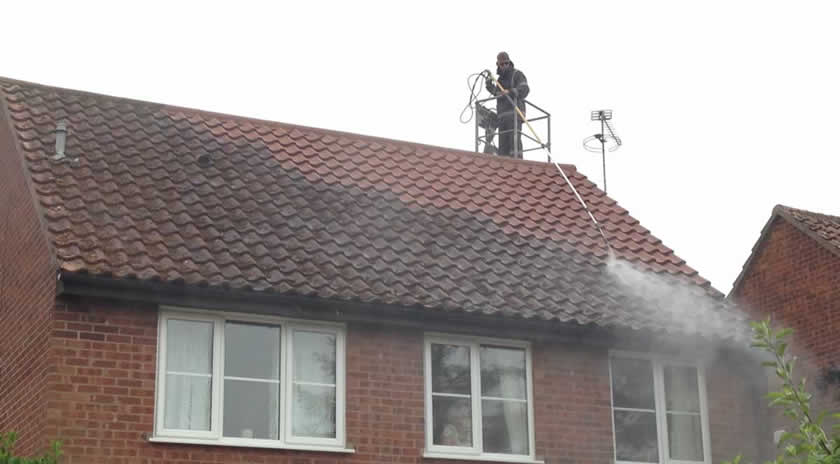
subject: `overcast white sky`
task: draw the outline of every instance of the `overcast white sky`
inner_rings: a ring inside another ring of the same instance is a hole
[[[581,139],[598,131],[589,120],[590,109],[613,108],[615,127],[626,145],[607,157],[608,193],[720,290],[727,293],[776,203],[840,216],[837,134],[840,102],[838,59],[840,3],[827,1],[580,1],[572,2],[306,2],[135,2],[132,7],[119,2],[15,2],[3,5],[1,75],[40,83],[273,120],[472,150],[473,126],[459,123],[459,114],[467,99],[466,77],[494,65],[496,52],[504,49],[527,75],[532,90],[529,99],[552,113],[553,154],[559,161],[573,164],[601,186],[600,156],[583,151]]]

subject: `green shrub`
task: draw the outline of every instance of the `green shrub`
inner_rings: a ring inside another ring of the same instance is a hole
[[[61,455],[60,442],[53,442],[49,452],[42,456],[29,458],[23,457],[17,457],[12,455],[13,447],[17,437],[14,432],[0,433],[0,464],[57,464],[58,460]]]
[[[778,445],[780,452],[772,463],[779,464],[840,464],[840,425],[834,425],[828,434],[823,426],[825,418],[829,416],[829,411],[813,411],[811,404],[812,395],[806,390],[806,379],[796,380],[793,372],[797,357],[788,354],[788,341],[793,329],[772,329],[769,320],[752,323],[753,337],[753,346],[769,354],[773,360],[762,362],[763,366],[773,369],[776,375],[783,383],[778,391],[769,392],[767,396],[770,401],[770,406],[781,407],[785,416],[793,420],[796,425],[796,430],[782,435]],[[732,460],[723,464],[741,464],[741,455]],[[830,414],[833,418],[840,419],[840,414]]]

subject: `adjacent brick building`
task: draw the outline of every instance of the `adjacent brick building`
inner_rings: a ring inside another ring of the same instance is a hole
[[[0,429],[21,432],[20,454],[36,453],[52,439],[63,440],[67,463],[202,463],[219,462],[362,463],[479,461],[572,463],[693,461],[711,463],[742,453],[761,460],[769,434],[762,426],[760,374],[739,348],[741,322],[710,284],[572,166],[563,166],[609,237],[615,256],[711,303],[713,313],[675,315],[649,295],[634,293],[607,271],[608,251],[555,165],[499,158],[443,148],[205,112],[0,79],[0,278]],[[711,317],[720,322],[713,330],[702,321]]]
[[[728,297],[736,301],[756,319],[771,318],[776,325],[793,328],[797,352],[805,373],[823,392],[835,397],[832,402],[834,407],[840,406],[840,399],[836,393],[840,378],[840,340],[837,335],[840,330],[840,217],[833,216],[777,205],[771,215],[733,287]]]

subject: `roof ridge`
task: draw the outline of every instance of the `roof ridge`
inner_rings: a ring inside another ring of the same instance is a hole
[[[813,223],[807,220],[807,217],[819,221],[826,221],[835,226],[840,227],[840,218],[833,216],[813,212],[796,208],[787,207],[782,205],[777,205],[774,209],[774,214],[777,214],[785,219],[797,229],[815,241],[821,246],[838,257],[840,257],[840,247],[833,243],[827,238],[822,235],[819,230],[812,227]],[[804,214],[806,218],[797,217],[797,214]]]
[[[254,124],[259,124],[284,127],[290,130],[294,129],[318,132],[324,135],[352,137],[379,143],[388,143],[412,146],[420,149],[444,151],[461,156],[466,156],[483,160],[491,160],[495,162],[537,166],[553,166],[554,162],[518,159],[500,156],[495,156],[459,149],[410,141],[324,128],[283,122],[209,110],[175,105],[82,90],[44,84],[0,76],[0,83],[5,83],[73,93],[92,97],[123,101],[128,103],[159,107],[163,109],[188,113],[207,117],[220,118]],[[558,163],[565,169],[586,177],[574,164]]]
[[[781,212],[794,213],[802,213],[824,219],[834,222],[840,223],[840,216],[826,214],[800,208],[797,208],[779,204],[774,207],[774,212],[777,210]]]

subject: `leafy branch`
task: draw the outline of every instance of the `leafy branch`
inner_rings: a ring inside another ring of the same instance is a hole
[[[12,451],[18,435],[13,432],[7,433],[0,433],[0,464],[57,464],[59,459],[62,454],[60,442],[54,441],[51,445],[49,452],[40,457],[26,458],[13,456]]]
[[[791,418],[797,426],[797,431],[783,433],[778,444],[782,451],[773,462],[777,464],[840,464],[840,437],[835,433],[840,429],[840,425],[833,426],[834,435],[829,435],[822,426],[829,411],[816,414],[811,405],[812,395],[806,389],[806,381],[804,377],[797,382],[794,375],[794,368],[797,358],[788,353],[788,339],[793,333],[792,329],[786,328],[775,330],[771,328],[769,319],[752,323],[753,337],[752,346],[770,354],[773,360],[762,362],[763,366],[772,368],[782,383],[779,390],[768,393],[769,405],[782,408],[784,416]],[[741,456],[737,456],[734,460],[725,462],[724,464],[740,464]],[[840,414],[832,414],[833,418],[840,419]]]

